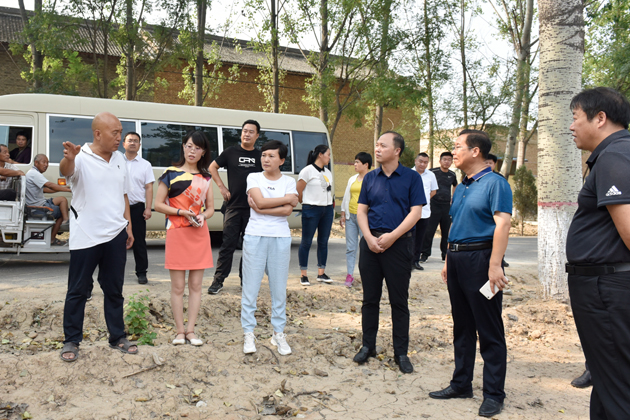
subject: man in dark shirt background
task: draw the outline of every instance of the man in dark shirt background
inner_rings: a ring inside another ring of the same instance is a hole
[[[457,185],[457,178],[455,173],[449,169],[453,162],[453,157],[451,153],[447,151],[440,154],[440,167],[430,169],[435,174],[438,185],[437,193],[430,199],[431,213],[421,252],[420,263],[426,262],[431,253],[434,235],[439,224],[441,232],[441,238],[440,245],[442,261],[444,261],[447,250],[447,242],[451,221],[449,213],[451,204],[452,193]]]
[[[245,229],[249,220],[250,212],[246,191],[247,177],[250,173],[262,171],[260,150],[253,148],[260,132],[260,126],[258,122],[253,120],[248,120],[243,123],[241,134],[241,144],[230,147],[223,151],[219,157],[210,164],[209,170],[224,199],[227,204],[224,216],[223,233],[223,241],[219,253],[213,282],[208,290],[208,294],[218,294],[222,288],[225,278],[229,276],[232,266],[234,252]],[[222,181],[217,170],[222,167],[226,168],[228,177],[228,188]],[[242,281],[242,258],[239,269],[239,275]]]
[[[602,87],[583,91],[574,97],[570,106],[573,113],[573,122],[570,126],[577,148],[592,152],[586,163],[590,171],[578,196],[578,208],[569,227],[566,246],[568,281],[571,305],[580,340],[591,374],[593,386],[590,403],[590,419],[618,420],[630,418],[630,303],[630,178],[626,175],[630,162],[630,103],[618,91]]]
[[[30,163],[31,159],[31,147],[27,145],[29,141],[27,131],[19,131],[16,135],[16,143],[17,147],[13,149],[10,153],[10,158],[13,162],[12,163],[26,164]]]

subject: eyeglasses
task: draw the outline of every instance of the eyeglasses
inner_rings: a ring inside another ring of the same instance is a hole
[[[198,153],[204,150],[200,147],[192,145],[187,144],[183,147],[188,151],[195,151],[193,152]]]
[[[128,143],[135,144],[139,144],[140,142],[140,140],[136,139],[129,139],[125,141]]]

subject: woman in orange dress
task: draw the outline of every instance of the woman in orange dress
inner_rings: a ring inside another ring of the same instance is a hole
[[[171,284],[171,305],[176,327],[177,335],[173,341],[174,345],[189,343],[196,346],[202,345],[203,341],[197,338],[194,332],[194,327],[201,303],[202,285],[204,270],[213,266],[210,238],[206,220],[213,215],[214,209],[211,176],[207,169],[210,164],[209,142],[201,131],[192,131],[183,139],[180,160],[173,166],[167,168],[160,178],[155,203],[155,210],[166,215],[166,227],[165,268],[170,270]],[[188,283],[189,295],[188,322],[187,329],[184,325],[183,298],[186,281],[186,270],[189,270]]]

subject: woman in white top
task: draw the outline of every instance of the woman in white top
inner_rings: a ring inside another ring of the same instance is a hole
[[[358,246],[358,241],[362,235],[358,225],[357,218],[358,200],[361,190],[363,178],[371,168],[372,164],[372,156],[365,152],[360,152],[355,157],[354,168],[357,173],[348,180],[341,207],[341,213],[340,226],[346,230],[346,248],[347,274],[345,286],[351,287],[354,281],[353,275],[356,259],[356,254]]]
[[[265,271],[267,270],[272,304],[271,322],[273,329],[271,344],[276,346],[281,355],[291,354],[291,347],[287,344],[284,329],[286,322],[286,291],[290,259],[291,235],[287,219],[299,201],[294,179],[281,173],[280,168],[284,162],[288,152],[287,146],[279,141],[273,140],[265,143],[261,149],[261,162],[264,172],[248,174],[247,185],[248,202],[250,206],[250,218],[246,228],[243,243],[243,281],[241,319],[244,335],[244,354],[256,353],[254,329],[256,325],[255,313],[258,294]]]
[[[317,246],[318,274],[317,280],[321,282],[332,283],[332,280],[325,273],[328,252],[327,246],[334,217],[333,181],[331,172],[326,167],[330,162],[330,148],[326,145],[318,145],[314,150],[309,152],[307,166],[300,171],[297,186],[297,190],[302,207],[302,238],[298,254],[301,273],[301,285],[310,285],[307,275],[308,257],[313,238],[316,230],[318,231]]]

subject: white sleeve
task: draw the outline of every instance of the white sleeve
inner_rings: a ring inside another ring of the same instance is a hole
[[[33,169],[27,173],[27,179],[29,174],[32,172],[31,179],[34,184],[39,188],[43,188],[44,186],[48,181],[43,174],[40,173],[40,172]]]
[[[298,180],[302,180],[307,183],[312,179],[312,175],[310,169],[312,168],[311,165],[308,165],[300,171],[299,175]]]
[[[296,183],[295,179],[292,178],[285,175],[285,176],[287,180],[285,187],[285,195],[289,194],[293,194],[297,195]]]
[[[66,179],[71,183],[75,182],[80,178],[82,167],[83,154],[84,154],[83,150],[82,149],[76,157],[75,156],[74,165],[74,170],[72,174],[70,176],[66,176]]]
[[[433,172],[429,172],[431,175],[430,187],[430,191],[433,191],[438,190],[439,187],[438,186],[436,177],[434,173]]]
[[[247,181],[246,192],[249,192],[250,189],[257,188],[261,189],[260,188],[258,180],[258,174],[262,174],[262,172],[260,173],[250,173],[247,177]]]
[[[124,194],[129,194],[131,188],[130,187],[130,178],[129,173],[127,169],[127,162],[123,159],[122,158],[122,162],[125,166],[125,170],[123,171],[124,175],[123,195]]]
[[[144,184],[154,183],[155,181],[155,179],[152,166],[147,162],[145,174],[145,180]]]

